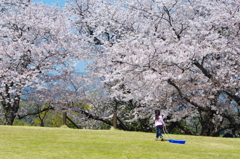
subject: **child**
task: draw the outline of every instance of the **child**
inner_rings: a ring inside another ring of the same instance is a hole
[[[163,120],[162,116],[160,116],[160,110],[155,110],[155,115],[154,119],[156,128],[157,132],[156,130],[156,135],[155,139],[157,142],[159,136],[160,137],[162,142],[164,140],[161,132],[161,128],[164,126],[166,126],[164,121]]]

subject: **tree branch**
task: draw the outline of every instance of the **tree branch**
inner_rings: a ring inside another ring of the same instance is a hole
[[[201,65],[196,59],[195,61],[194,59],[193,64],[201,70],[203,74],[211,80],[215,85],[220,86],[219,80],[218,82],[216,79],[211,75],[213,74],[210,74],[208,70],[203,67],[203,62]],[[223,92],[227,94],[227,95],[238,103],[239,106],[240,104],[240,97],[237,97],[239,96],[233,94],[226,90],[223,90]]]
[[[26,114],[27,115],[21,115],[23,116],[18,115],[18,119],[22,119],[28,116],[32,115],[36,115],[46,111],[53,110],[54,110],[54,107],[50,106],[41,110],[39,110],[35,112]]]
[[[175,87],[175,88],[178,92],[182,99],[183,99],[189,103],[203,111],[210,111],[210,109],[208,109],[199,105],[196,103],[190,100],[190,99],[183,95],[183,94],[179,87],[170,79],[168,79],[168,83],[174,87]]]

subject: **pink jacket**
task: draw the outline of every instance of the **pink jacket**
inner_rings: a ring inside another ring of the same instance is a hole
[[[165,124],[165,122],[163,120],[162,116],[159,116],[159,119],[157,120],[156,121],[154,116],[155,126],[161,126]]]

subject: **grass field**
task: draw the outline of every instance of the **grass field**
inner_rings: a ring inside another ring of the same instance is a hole
[[[240,158],[240,138],[203,137],[198,136],[178,135],[170,135],[171,138],[178,140],[186,140],[186,144],[176,144],[165,141],[154,141],[153,139],[155,135],[154,133],[130,132],[115,130],[82,130],[63,128],[50,128],[18,126],[0,126],[0,158],[3,159],[94,159],[171,159],[197,159],[206,158],[231,159]]]

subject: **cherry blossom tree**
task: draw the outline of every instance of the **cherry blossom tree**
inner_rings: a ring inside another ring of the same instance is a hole
[[[40,90],[48,87],[47,83],[51,81],[50,77],[54,74],[59,76],[64,75],[65,69],[74,67],[75,60],[80,58],[81,45],[84,45],[82,40],[76,37],[71,28],[71,15],[68,14],[68,11],[55,6],[47,6],[40,3],[33,3],[29,0],[13,0],[9,1],[1,0],[0,3],[0,64],[1,68],[0,73],[0,98],[4,116],[5,116],[5,124],[11,125],[13,122],[18,112],[21,98],[27,98],[23,93],[33,88],[36,90]]]
[[[141,0],[95,1],[89,0],[73,0],[70,5],[79,19],[78,23],[79,33],[88,37],[89,45],[93,48],[88,57],[92,62],[90,69],[92,74],[102,79],[102,83],[110,88],[109,97],[123,102],[136,101],[138,106],[134,107],[128,114],[132,117],[129,122],[151,117],[154,108],[161,109],[165,119],[169,121],[171,126],[177,127],[188,134],[195,134],[216,136],[222,130],[229,128],[239,128],[240,121],[239,114],[239,76],[240,64],[239,66],[240,37],[239,33],[240,27],[239,19],[240,9],[239,11],[240,3],[236,0]],[[186,125],[179,124],[183,119],[189,122],[196,117],[201,126],[201,132],[195,132]]]

